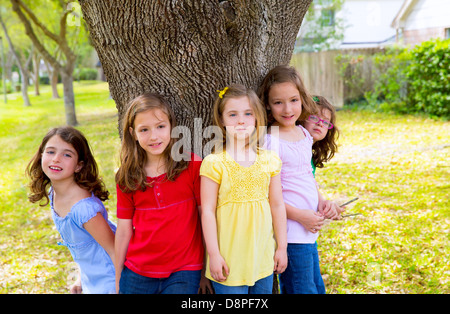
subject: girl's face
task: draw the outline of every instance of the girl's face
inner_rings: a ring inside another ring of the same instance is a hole
[[[130,127],[129,131],[134,138],[138,141],[140,146],[146,151],[148,157],[151,158],[163,154],[171,139],[171,125],[168,117],[161,109],[151,109],[137,114],[134,123],[134,129]]]
[[[324,139],[327,134],[328,130],[328,128],[324,126],[322,121],[315,123],[308,120],[306,120],[305,124],[305,128],[306,128],[313,138],[314,142],[320,141],[320,140]],[[329,122],[331,121],[331,111],[327,109],[323,108],[324,109],[321,109],[317,115],[320,119],[325,120]]]
[[[41,164],[43,171],[52,182],[53,183],[69,179],[74,179],[74,174],[82,169],[83,162],[78,162],[78,154],[73,145],[66,142],[58,135],[55,135],[49,139],[43,150]]]
[[[228,135],[233,137],[238,140],[248,139],[255,129],[256,121],[255,115],[253,110],[250,104],[249,98],[246,96],[236,98],[232,98],[228,99],[225,105],[222,115],[222,122],[225,128]]]
[[[301,99],[300,94],[295,84],[288,82],[283,83],[278,83],[271,86],[268,95],[268,102],[269,106],[266,108],[272,111],[271,112],[273,116],[276,121],[274,125],[286,128],[295,127],[296,123],[302,112],[302,103]]]

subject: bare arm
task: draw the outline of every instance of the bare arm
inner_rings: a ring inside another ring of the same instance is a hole
[[[116,279],[116,292],[119,293],[119,285],[121,274],[124,264],[129,243],[133,232],[132,219],[118,219],[118,223],[116,232],[115,243],[115,263]]]
[[[295,207],[285,203],[287,215],[288,219],[296,221],[303,225],[309,232],[315,233],[319,231],[322,227],[324,223],[324,216],[321,214],[312,210],[306,209],[299,209]]]
[[[114,246],[115,236],[108,223],[104,218],[101,213],[99,213],[83,225],[84,227],[92,236],[105,250],[108,254],[114,263]]]
[[[202,210],[201,217],[204,240],[206,245],[206,249],[210,259],[210,271],[213,278],[218,281],[225,281],[229,273],[228,267],[225,261],[221,255],[219,249],[217,233],[216,209],[219,186],[215,181],[203,176],[201,178],[201,196]]]
[[[287,232],[286,211],[282,195],[281,179],[279,174],[271,178],[269,188],[269,201],[272,215],[272,219],[276,242],[277,242],[277,247],[274,258],[275,265],[274,266],[274,271],[278,274],[283,273],[287,266]]]

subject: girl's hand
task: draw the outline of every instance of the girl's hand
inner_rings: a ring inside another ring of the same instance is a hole
[[[288,262],[287,253],[286,249],[280,249],[282,248],[275,250],[274,261],[274,271],[276,274],[280,274],[284,272],[287,267]]]
[[[77,278],[74,283],[70,286],[69,290],[70,294],[82,294],[82,287],[80,274],[80,270],[78,268],[77,271]]]
[[[70,294],[82,294],[82,288],[80,278],[78,278],[76,282],[72,285],[70,287]]]
[[[208,278],[205,277],[205,273],[203,269],[201,273],[200,285],[199,289],[198,294],[214,294],[214,291],[211,282]]]
[[[210,256],[210,272],[213,279],[219,282],[222,282],[226,280],[229,274],[229,269],[225,261],[221,255],[217,254],[218,255]]]
[[[339,215],[337,210],[338,206],[335,203],[328,200],[322,200],[324,201],[319,201],[319,205],[318,210],[326,219],[338,219],[340,215]]]
[[[336,205],[337,207],[337,212],[339,215],[340,219],[342,219],[341,214],[346,210],[346,206],[340,206]]]
[[[325,218],[321,213],[312,211],[313,210],[302,210],[302,218],[300,222],[309,232],[316,233],[321,229],[324,223],[325,219]]]

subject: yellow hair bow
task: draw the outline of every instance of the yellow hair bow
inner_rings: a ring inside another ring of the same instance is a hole
[[[227,87],[225,87],[222,91],[218,90],[217,91],[219,94],[219,98],[220,98],[222,99],[224,95],[229,88]]]

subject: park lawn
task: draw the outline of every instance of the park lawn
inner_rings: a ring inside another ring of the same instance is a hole
[[[343,201],[358,195],[361,199],[348,207],[347,212],[362,214],[326,224],[318,240],[322,270],[328,293],[450,293],[449,240],[450,213],[448,196],[450,179],[448,162],[450,139],[450,127],[448,122],[430,120],[422,117],[392,115],[367,112],[338,111],[338,124],[342,132],[339,153],[325,168],[316,170],[316,178],[323,193],[330,198]],[[49,208],[28,202],[24,170],[46,132],[52,127],[65,124],[63,100],[52,100],[49,89],[45,87],[40,97],[31,96],[32,107],[23,108],[19,94],[10,95],[6,106],[0,99],[0,144],[4,153],[0,155],[1,171],[0,180],[0,293],[65,293],[75,274],[75,268],[68,249],[57,244],[60,239],[51,219]],[[118,166],[118,154],[120,142],[117,131],[117,112],[114,101],[110,99],[107,84],[98,82],[75,83],[78,127],[88,138],[111,196],[105,204],[112,220],[116,222],[114,171]]]
[[[344,200],[359,196],[360,200],[347,208],[347,212],[363,214],[328,224],[318,241],[323,272],[329,293],[450,293],[449,245],[450,209],[449,203],[450,181],[449,165],[450,147],[450,122],[436,121],[420,117],[393,115],[367,112],[338,112],[338,124],[342,132],[340,151],[325,168],[316,170],[316,179],[329,198]]]
[[[56,245],[61,239],[54,226],[50,214],[49,207],[41,207],[37,204],[31,204],[27,199],[27,181],[24,174],[27,164],[36,151],[43,137],[51,128],[65,124],[63,99],[51,99],[51,92],[47,85],[41,88],[41,96],[31,96],[32,107],[23,107],[19,94],[8,95],[8,101],[6,105],[0,100],[0,146],[4,152],[0,157],[2,168],[0,175],[0,245],[0,293],[65,293],[69,282],[74,275],[76,269],[69,252],[65,247]],[[77,118],[79,123],[78,128],[87,136],[101,172],[112,195],[105,205],[114,221],[115,219],[115,196],[114,171],[118,166],[117,152],[120,146],[120,140],[117,134],[117,112],[114,101],[110,98],[107,83],[95,82],[74,83]],[[60,86],[60,95],[62,95],[62,86]]]

